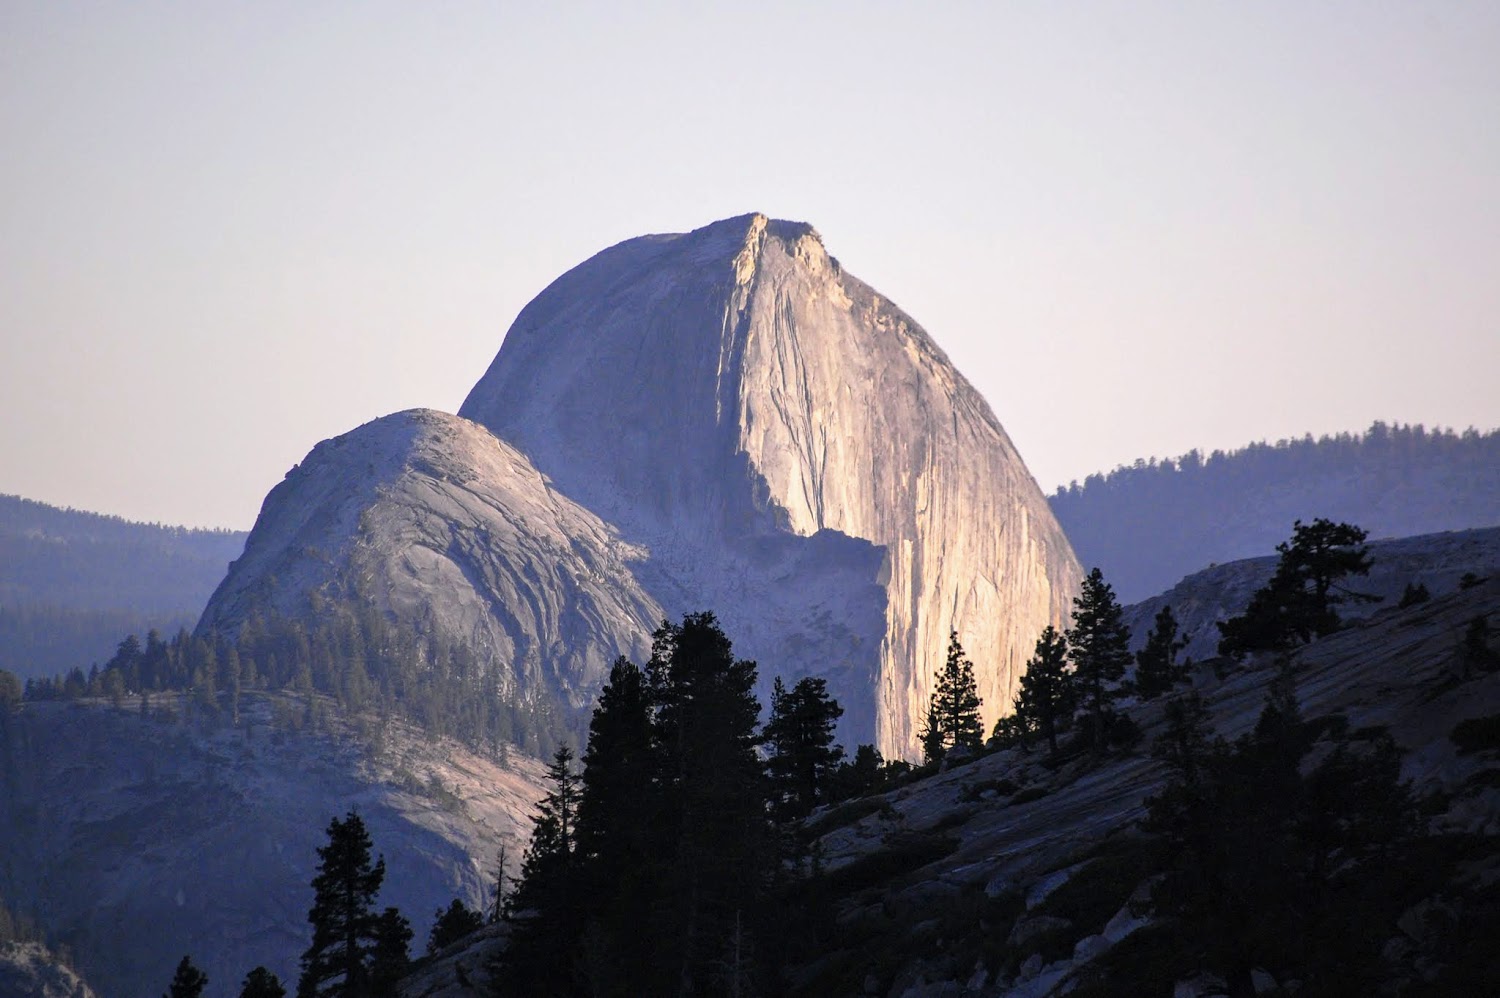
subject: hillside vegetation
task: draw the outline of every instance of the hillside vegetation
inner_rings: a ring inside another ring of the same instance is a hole
[[[1140,461],[1059,489],[1049,500],[1083,565],[1101,567],[1124,602],[1135,602],[1162,592],[1189,574],[1215,564],[1263,554],[1286,536],[1294,520],[1318,516],[1360,524],[1376,539],[1500,525],[1500,431],[1455,431],[1376,422],[1364,433],[1255,443],[1238,450],[1203,455],[1195,450],[1175,459]]]

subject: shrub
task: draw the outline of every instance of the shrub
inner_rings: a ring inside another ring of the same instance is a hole
[[[1449,737],[1462,755],[1482,751],[1490,751],[1500,749],[1500,714],[1464,720],[1453,728]]]

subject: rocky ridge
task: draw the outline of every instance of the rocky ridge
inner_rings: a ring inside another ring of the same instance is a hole
[[[429,410],[413,410],[383,417],[319,445],[268,495],[245,549],[211,599],[199,623],[199,632],[231,631],[253,614],[297,618],[310,614],[312,596],[376,607],[404,625],[475,650],[480,660],[502,671],[501,691],[545,690],[575,709],[587,707],[618,654],[644,659],[650,631],[662,618],[662,608],[638,583],[631,568],[646,552],[621,540],[614,529],[558,492],[518,451],[472,421]]]
[[[1373,563],[1369,576],[1345,579],[1345,588],[1378,598],[1376,603],[1350,601],[1338,607],[1340,615],[1347,619],[1370,617],[1398,605],[1408,584],[1425,586],[1432,593],[1455,591],[1464,575],[1500,576],[1500,528],[1483,528],[1369,542],[1368,547]],[[1181,655],[1200,661],[1215,656],[1220,635],[1215,623],[1241,612],[1254,592],[1268,582],[1276,568],[1278,556],[1267,556],[1215,565],[1187,577],[1166,592],[1125,608],[1124,621],[1131,629],[1133,650],[1141,647],[1159,609],[1170,604],[1187,643]]]

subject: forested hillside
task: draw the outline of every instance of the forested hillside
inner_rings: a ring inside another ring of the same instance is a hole
[[[1049,500],[1083,565],[1101,567],[1124,602],[1136,602],[1166,590],[1188,574],[1214,564],[1268,553],[1288,534],[1294,520],[1320,517],[1360,524],[1376,539],[1500,525],[1500,431],[1454,431],[1376,422],[1364,433],[1255,443],[1236,451],[1192,452],[1175,459],[1140,461],[1059,489]]]
[[[130,522],[120,518],[59,508],[14,496],[0,496],[0,667],[26,677],[53,674],[108,659],[124,634],[156,628],[166,634],[192,624],[228,567],[243,549],[245,533],[226,530],[196,530]]]

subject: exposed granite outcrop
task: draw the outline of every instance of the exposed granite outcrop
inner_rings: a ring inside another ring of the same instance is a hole
[[[198,628],[231,631],[253,614],[305,617],[312,613],[310,595],[373,604],[403,624],[470,647],[484,663],[502,672],[502,689],[543,690],[575,709],[589,706],[616,655],[645,655],[651,629],[661,620],[661,608],[634,579],[629,563],[645,552],[622,541],[610,526],[559,493],[520,453],[481,426],[455,416],[428,410],[412,410],[383,417],[319,445],[268,495],[244,551],[210,600]]]
[[[1016,683],[1041,628],[1064,620],[1082,573],[1043,496],[989,407],[913,320],[830,258],[812,227],[756,214],[721,221],[690,233],[636,238],[606,250],[561,277],[522,310],[494,362],[459,411],[514,443],[571,498],[607,519],[652,553],[641,579],[670,612],[710,607],[721,615],[740,652],[760,659],[763,674],[823,674],[846,708],[845,739],[872,740],[888,754],[912,756],[933,677],[953,627],[975,663],[987,723],[1008,708]],[[797,553],[814,543],[828,550],[813,556]]]

